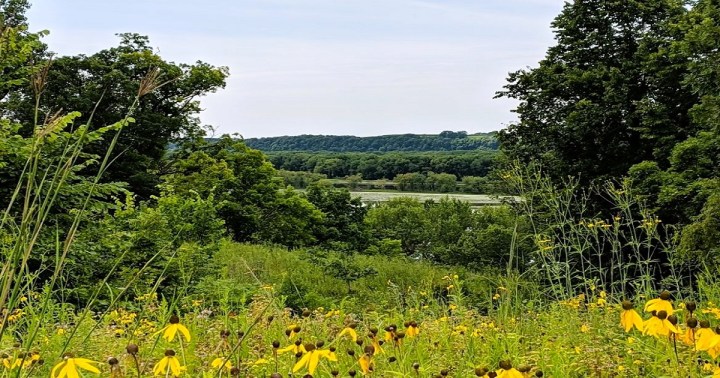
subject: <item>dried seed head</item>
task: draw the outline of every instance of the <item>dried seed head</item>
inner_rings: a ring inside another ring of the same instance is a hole
[[[499,375],[494,371],[490,371],[489,373],[488,371],[488,378],[495,378]]]
[[[127,353],[131,355],[135,355],[139,352],[139,348],[137,344],[131,343],[132,344],[128,344],[126,348]]]
[[[708,320],[701,320],[699,324],[700,324],[700,328],[709,328],[710,326],[710,324]]]
[[[664,320],[667,319],[668,315],[666,311],[665,310],[661,310],[657,312],[657,316],[660,320]]]
[[[296,326],[291,330],[295,333],[297,333],[301,332],[301,328],[300,326]]]
[[[623,310],[629,310],[633,309],[634,306],[633,303],[627,300],[626,300],[622,302],[622,306]]]
[[[358,324],[355,322],[353,322],[349,324],[348,327],[348,328],[352,329],[356,329]]]
[[[336,350],[337,349],[333,346],[332,346],[327,349],[331,352],[335,352]]]
[[[296,346],[300,346],[302,343],[302,339],[299,339],[295,341],[294,344]]]
[[[377,327],[370,327],[369,330],[373,335],[377,335],[378,331],[379,331]]]
[[[488,373],[488,369],[483,367],[479,367],[474,370],[475,375],[480,377],[485,375]]]
[[[692,328],[693,329],[697,327],[698,323],[697,319],[695,318],[689,318],[686,320],[686,324],[688,328]]]
[[[302,317],[306,317],[306,318],[310,316],[311,314],[311,312],[307,309],[302,312]]]
[[[356,375],[356,371],[355,370],[351,370],[347,373],[352,377],[354,377]]]
[[[351,349],[347,351],[347,353],[349,356],[353,356],[355,355],[355,351]]]
[[[171,324],[178,324],[180,321],[179,317],[176,315],[174,314],[170,317],[169,322]]]
[[[274,349],[278,349],[280,346],[280,342],[278,341],[274,341],[272,342],[272,346]]]
[[[522,373],[528,373],[531,369],[532,368],[528,365],[520,365],[517,370]]]
[[[233,367],[230,371],[231,376],[239,376],[240,374],[240,369],[237,367]],[[271,376],[272,378],[281,377],[281,376],[279,373],[277,376],[273,375]]]
[[[358,346],[362,346],[364,342],[364,340],[362,339],[358,339],[357,338],[356,343]]]
[[[392,356],[388,358],[388,362],[391,363],[395,362],[398,359],[394,356]]]
[[[695,311],[697,306],[695,301],[686,301],[685,304],[685,308],[691,313]]]
[[[305,345],[304,343],[304,347],[307,352],[310,352],[316,349],[316,347],[315,345],[310,343],[306,343]]]
[[[669,300],[671,297],[671,293],[669,291],[665,290],[660,294],[660,299],[667,300]]]
[[[440,371],[440,375],[443,376],[443,377],[448,375],[449,373],[450,372],[446,369],[444,369]]]
[[[677,325],[678,321],[678,319],[677,315],[674,314],[667,317],[668,321],[673,325]]]
[[[370,356],[374,355],[375,351],[375,349],[373,345],[366,345],[364,348],[364,353]]]
[[[230,331],[228,330],[221,330],[220,333],[221,338],[226,338],[230,336]]]
[[[499,362],[499,366],[501,369],[508,370],[512,369],[512,365],[510,361],[508,360],[504,360]]]
[[[324,345],[324,341],[317,341],[315,345],[318,348],[322,348]]]
[[[176,353],[175,351],[171,349],[167,349],[164,354],[164,355],[168,357],[172,357],[176,355]]]
[[[118,359],[114,357],[109,357],[111,358],[108,358],[107,362],[110,366],[114,366],[118,364],[119,362],[119,360]]]
[[[544,374],[541,370],[537,370],[535,373],[535,376],[539,378],[543,377],[544,375]]]
[[[413,363],[412,367],[414,370],[418,370],[420,368],[420,364],[418,362],[414,362],[416,363]]]

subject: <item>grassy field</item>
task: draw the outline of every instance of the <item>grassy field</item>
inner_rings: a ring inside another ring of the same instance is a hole
[[[413,198],[422,201],[432,200],[437,201],[446,197],[468,202],[473,206],[495,205],[500,204],[503,198],[512,198],[510,197],[501,197],[486,195],[464,194],[448,193],[450,194],[438,193],[398,192],[376,191],[354,191],[350,194],[355,197],[360,197],[364,203],[378,203],[387,201],[394,198],[407,197]]]

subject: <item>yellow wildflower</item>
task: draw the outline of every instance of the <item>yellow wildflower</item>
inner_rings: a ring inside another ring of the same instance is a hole
[[[175,377],[179,377],[183,369],[184,368],[180,365],[180,361],[175,356],[175,351],[170,349],[165,351],[164,357],[154,366],[153,370],[153,374],[157,376],[166,376],[171,373]]]
[[[668,316],[673,314],[674,310],[670,301],[671,295],[670,291],[663,291],[658,298],[650,300],[645,304],[644,311],[649,312],[655,311],[657,312],[661,311],[665,311]]]
[[[313,375],[319,364],[321,358],[331,359],[334,353],[329,350],[322,350],[318,348],[322,346],[322,343],[318,343],[319,346],[309,343],[304,345],[304,349],[307,351],[299,361],[294,365],[293,369],[293,373],[294,373],[304,368],[306,368],[309,374]],[[337,360],[336,356],[334,359]]]
[[[407,324],[406,329],[406,336],[410,338],[417,336],[419,334],[419,330],[417,322],[413,321],[412,321]]]
[[[301,353],[305,353],[306,351],[300,340],[297,340],[296,342],[284,348],[278,349],[278,354],[282,354],[287,352],[291,352],[294,354]]]
[[[62,378],[66,377],[70,378],[75,377],[79,377],[78,369],[85,370],[96,374],[100,374],[100,370],[91,364],[98,363],[88,359],[80,358],[75,358],[67,354],[63,361],[54,366],[51,372],[51,378]]]
[[[172,315],[169,320],[170,324],[156,333],[156,334],[163,333],[163,338],[169,342],[173,341],[178,331],[183,335],[187,342],[191,341],[191,337],[188,329],[184,325],[180,324],[178,315]]]
[[[228,371],[232,369],[232,364],[229,359],[227,361],[226,358],[221,357],[218,357],[212,361],[211,366],[216,369],[223,367],[228,370]]]
[[[713,330],[709,328],[709,323],[706,319],[700,322],[700,329],[696,332],[695,337],[696,341],[696,350],[701,351],[707,351],[717,346],[720,342],[720,337]]]
[[[357,333],[355,329],[357,325],[356,323],[352,323],[345,327],[337,337],[341,337],[345,335],[349,335],[353,342],[357,342]]]
[[[621,312],[620,319],[621,324],[625,331],[628,332],[634,327],[641,331],[643,330],[643,321],[639,314],[633,309],[633,304],[629,301],[623,301],[622,305],[623,311]]]

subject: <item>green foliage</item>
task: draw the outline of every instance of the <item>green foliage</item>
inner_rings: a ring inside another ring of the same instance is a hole
[[[325,135],[308,135],[259,138],[250,138],[245,140],[249,146],[266,152],[275,151],[318,151],[351,152],[407,151],[444,151],[490,149],[497,149],[497,144],[494,133],[468,135],[465,131],[456,132],[445,131],[437,135],[419,135],[415,134],[389,135],[366,137]]]
[[[498,96],[520,100],[517,110],[521,121],[500,133],[501,144],[511,159],[519,159],[525,163],[536,158],[556,181],[572,175],[585,183],[598,179],[622,176],[633,164],[659,156],[666,156],[674,143],[692,135],[694,129],[686,113],[696,97],[681,85],[683,67],[674,67],[675,61],[684,59],[663,53],[674,39],[672,23],[680,19],[685,12],[682,2],[673,0],[631,1],[592,0],[579,2],[567,2],[562,12],[553,23],[557,44],[549,49],[537,68],[512,73],[505,88]]]
[[[187,143],[174,152],[170,169],[174,173],[164,176],[165,185],[180,196],[192,196],[196,193],[203,197],[215,195],[217,211],[236,241],[256,240],[296,247],[313,244],[315,240],[316,229],[322,223],[323,214],[302,196],[291,188],[286,188],[276,175],[276,171],[261,152],[250,148],[241,141],[226,136],[213,143],[208,143],[201,139],[191,143]]]
[[[498,151],[479,150],[475,151],[414,152],[345,152],[341,153],[333,152],[268,152],[269,159],[277,169],[300,172],[309,172],[326,175],[331,178],[338,178],[355,175],[359,175],[366,180],[386,179],[395,177],[402,174],[418,173],[427,175],[431,172],[452,174],[459,177],[466,176],[487,176],[497,165]]]
[[[436,203],[431,201],[424,203],[407,198],[397,198],[372,208],[366,217],[366,221],[374,238],[371,246],[366,252],[370,254],[388,253],[393,254],[397,251],[391,241],[400,242],[403,253],[409,256],[443,264],[464,266],[471,269],[481,269],[485,267],[505,267],[510,263],[512,252],[524,258],[514,261],[516,268],[523,269],[527,256],[533,247],[526,241],[516,244],[513,252],[513,238],[527,234],[527,224],[507,206],[472,209],[468,203],[455,199],[445,198]]]
[[[280,169],[276,172],[278,176],[282,178],[286,186],[291,186],[297,189],[304,189],[316,182],[327,179],[327,177],[325,174],[321,174],[306,172],[289,171]]]
[[[155,53],[147,38],[136,34],[120,34],[120,45],[89,55],[53,58],[52,65],[43,78],[42,95],[39,111],[45,117],[50,117],[61,109],[72,109],[82,111],[81,122],[90,124],[91,128],[112,123],[122,118],[140,91],[149,92],[141,96],[134,115],[137,121],[122,133],[117,142],[117,150],[121,152],[103,175],[105,181],[127,182],[131,190],[142,199],[148,199],[150,195],[157,193],[156,185],[160,183],[158,170],[162,167],[161,160],[169,143],[182,137],[202,134],[202,128],[197,117],[200,107],[197,98],[223,87],[228,73],[227,68],[217,68],[202,62],[191,65],[167,62]],[[32,133],[36,120],[36,97],[29,85],[9,94],[6,112],[9,117],[17,120],[24,125],[22,132],[26,135]],[[91,145],[88,151],[100,155],[107,149],[109,141],[99,141]],[[143,88],[139,89],[140,84],[149,72],[157,69],[159,76],[146,81]]]
[[[334,249],[360,251],[366,248],[368,236],[364,221],[367,210],[358,197],[352,198],[348,190],[334,188],[330,185],[319,182],[310,186],[305,193],[308,200],[319,210],[323,213],[324,217],[318,231],[317,239],[319,243]]]

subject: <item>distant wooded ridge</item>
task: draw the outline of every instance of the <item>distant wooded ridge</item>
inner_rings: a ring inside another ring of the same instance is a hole
[[[495,150],[499,147],[496,137],[496,132],[469,134],[464,131],[444,131],[439,134],[432,135],[424,134],[401,134],[364,137],[331,135],[308,135],[254,138],[245,139],[245,142],[249,147],[263,151],[317,151],[340,152],[374,152],[397,151],[440,151]]]

